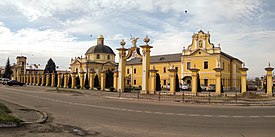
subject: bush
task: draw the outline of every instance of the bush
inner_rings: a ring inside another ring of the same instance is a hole
[[[97,86],[97,89],[100,90],[101,90],[101,86]]]
[[[109,90],[110,88],[110,92],[114,92],[115,88],[114,90],[114,87],[110,87]]]

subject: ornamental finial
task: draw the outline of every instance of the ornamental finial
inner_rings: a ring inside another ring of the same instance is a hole
[[[147,46],[150,40],[150,39],[147,34],[146,36],[143,40],[146,44]]]
[[[126,43],[123,38],[120,43],[120,44],[122,47],[123,49]]]
[[[268,67],[270,67],[270,61],[268,64]]]

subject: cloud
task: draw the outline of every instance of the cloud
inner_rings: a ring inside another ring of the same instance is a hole
[[[105,37],[105,43],[111,46],[117,54],[116,48],[120,46],[119,43],[122,38],[126,40],[128,48],[131,44],[129,39],[131,34],[135,37],[139,37],[138,45],[144,44],[142,40],[147,34],[151,39],[150,44],[154,46],[151,53],[154,55],[159,54],[180,53],[183,47],[187,47],[191,42],[191,38],[192,34],[197,32],[201,29],[206,32],[210,30],[211,38],[211,42],[216,45],[220,43],[223,51],[246,62],[246,65],[250,67],[249,74],[252,76],[258,76],[263,74],[263,68],[270,58],[274,58],[273,52],[275,49],[272,45],[274,42],[274,18],[275,14],[273,2],[257,0],[250,1],[244,0],[188,0],[184,1],[178,0],[93,0],[84,0],[80,1],[70,0],[63,1],[41,0],[34,1],[30,0],[13,1],[5,0],[0,2],[0,43],[1,49],[5,50],[5,56],[23,53],[29,53],[31,50],[31,58],[36,58],[38,53],[40,60],[46,60],[51,56],[58,57],[65,67],[71,56],[82,56],[89,47],[96,44],[96,36],[102,33]],[[93,37],[89,37],[92,33]]]

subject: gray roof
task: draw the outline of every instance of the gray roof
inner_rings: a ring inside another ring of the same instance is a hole
[[[111,54],[115,54],[112,49],[108,46],[107,45],[103,45],[99,44],[101,45],[97,45],[89,48],[85,54],[86,56],[86,54],[97,53],[104,53]]]
[[[181,60],[182,53],[177,53],[175,54],[171,54],[159,55],[151,56],[150,59],[150,63],[156,63],[171,62],[180,62]],[[126,62],[127,65],[141,64],[142,63],[142,59],[138,58],[134,58]]]

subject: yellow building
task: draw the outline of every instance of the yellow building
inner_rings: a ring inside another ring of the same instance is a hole
[[[86,57],[78,57],[73,59],[72,57],[71,61],[71,65],[70,63],[71,69],[71,71],[74,72],[78,73],[81,72],[88,72],[92,70],[93,70],[98,74],[104,70],[109,70],[107,69],[114,70],[115,66],[116,66],[115,59],[115,54],[111,48],[109,46],[105,45],[104,44],[104,37],[101,35],[99,35],[97,39],[97,45],[91,47],[86,51],[85,56]]]
[[[155,67],[158,72],[160,76],[161,82],[161,86],[166,87],[169,83],[169,77],[168,68],[175,68],[179,71],[177,73],[179,77],[181,83],[191,84],[191,73],[190,68],[195,68],[199,69],[199,74],[200,82],[201,86],[208,86],[211,84],[215,84],[215,72],[214,68],[222,68],[222,75],[221,77],[224,90],[240,89],[240,70],[238,69],[242,67],[242,62],[238,59],[231,56],[221,51],[220,45],[216,47],[214,44],[210,43],[210,34],[200,31],[192,36],[192,43],[187,48],[182,50],[182,53],[174,54],[167,54],[163,55],[151,56],[150,63],[151,61],[150,68]],[[134,58],[126,62],[126,84],[133,86],[140,86],[142,82],[141,78],[142,74],[142,62],[140,58]]]

